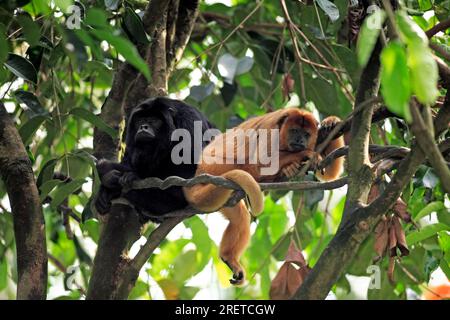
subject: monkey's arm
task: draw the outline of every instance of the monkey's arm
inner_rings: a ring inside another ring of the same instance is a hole
[[[131,171],[130,167],[126,165],[104,159],[100,159],[96,167],[100,178],[101,184],[100,188],[95,200],[95,206],[99,214],[104,214],[110,211],[111,204],[111,200],[119,197],[122,191],[122,186],[121,182],[122,176],[126,173]]]
[[[120,179],[125,172],[130,172],[133,170],[129,166],[119,163],[111,161],[105,159],[101,159],[97,164],[97,169],[102,185],[110,189],[121,189]]]

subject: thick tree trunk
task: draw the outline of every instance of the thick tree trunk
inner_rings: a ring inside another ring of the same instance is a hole
[[[108,99],[102,108],[102,118],[107,120],[108,124],[114,127],[118,127],[124,116],[140,101],[148,97],[167,94],[167,83],[171,69],[184,50],[194,25],[198,10],[198,1],[194,0],[155,0],[150,2],[144,14],[143,21],[145,30],[153,38],[145,56],[151,71],[152,78],[150,85],[142,75],[136,76],[125,96],[120,90],[131,76],[133,72],[126,72],[126,65],[122,66],[120,71],[116,74],[114,83]],[[127,255],[127,251],[133,240],[137,240],[140,234],[140,225],[138,217],[130,205],[116,203],[112,205],[102,229],[88,290],[87,299],[126,299],[137,279],[140,269],[154,250],[145,251],[145,258],[141,253],[139,261],[132,261]],[[118,142],[98,133],[94,138],[95,155],[99,158],[117,159]],[[167,21],[168,14],[167,9],[174,6],[178,6],[177,21]],[[161,229],[165,235],[175,226],[177,222],[173,226],[169,223]],[[161,237],[151,243],[158,243],[164,238]],[[167,31],[168,27],[171,31],[167,39]]]
[[[99,240],[97,253],[94,260],[94,264],[87,294],[87,299],[99,299],[103,300],[110,299],[127,299],[128,295],[132,288],[120,287],[119,282],[124,270],[129,262],[127,255],[128,250],[132,243],[137,240],[136,236],[139,236],[140,226],[139,220],[137,214],[126,205],[120,204],[114,204],[107,217],[107,219],[103,226],[102,232]],[[134,285],[136,278],[130,283]]]
[[[45,299],[47,286],[47,256],[45,232],[45,224],[38,192],[30,160],[14,123],[0,101],[0,171],[1,177],[5,184],[12,210],[17,253],[18,280],[17,285],[17,299]]]

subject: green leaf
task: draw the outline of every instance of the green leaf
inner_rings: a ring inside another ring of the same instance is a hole
[[[0,22],[0,65],[4,63],[6,60],[8,56],[8,50],[9,46],[8,42],[6,38],[6,27],[2,24]]]
[[[82,230],[87,232],[87,233],[92,239],[95,243],[98,243],[99,239],[100,231],[100,225],[98,221],[93,219],[89,219],[91,220],[84,221],[82,225]]]
[[[450,278],[450,258],[449,260],[443,259],[441,259],[440,263],[440,267],[444,273],[447,277],[448,278]]]
[[[73,0],[55,0],[55,4],[61,9],[63,10],[61,11],[67,12],[67,11],[72,4],[73,4]]]
[[[105,40],[117,50],[129,63],[135,67],[150,81],[150,72],[146,62],[142,59],[137,50],[131,42],[109,31],[99,30],[94,29],[90,31],[94,36],[101,40]]]
[[[208,229],[203,221],[199,217],[195,216],[185,221],[184,220],[184,224],[191,229],[192,233],[192,242],[195,244],[197,253],[197,260],[198,264],[197,268],[201,270],[206,265],[210,258],[211,249],[212,245],[212,241],[209,236]]]
[[[397,24],[400,30],[408,45],[415,43],[422,46],[427,47],[428,45],[428,38],[423,30],[403,11],[398,11],[396,15]]]
[[[21,15],[17,17],[17,18],[21,26],[24,33],[26,39],[30,46],[34,46],[38,44],[40,39],[41,34],[40,33],[40,26],[33,21],[28,15]]]
[[[33,117],[30,119],[20,127],[19,132],[20,135],[24,144],[25,145],[29,145],[35,133],[46,119],[49,117],[41,115],[37,116]]]
[[[380,10],[376,10],[374,13],[365,19],[360,31],[358,38],[356,50],[357,51],[358,63],[363,67],[366,65],[369,59],[374,48],[381,30],[383,23],[385,19],[385,15],[384,11]]]
[[[12,53],[10,53],[7,60],[4,64],[12,73],[19,77],[37,84],[37,72],[33,65],[30,61],[23,57]]]
[[[196,271],[199,272],[198,267],[196,255],[196,250],[190,250],[176,257],[173,268],[173,279],[178,285],[182,285],[186,280],[195,275]]]
[[[316,0],[319,6],[325,13],[330,19],[333,22],[337,21],[339,18],[339,10],[335,4],[334,3],[327,0]]]
[[[86,181],[85,179],[77,179],[70,182],[58,186],[55,191],[51,193],[52,200],[51,205],[52,209],[56,209],[56,207],[62,203],[68,196],[80,188]]]
[[[444,203],[440,201],[436,201],[428,204],[422,209],[418,212],[418,214],[414,217],[414,221],[417,221],[422,218],[432,213],[433,212],[437,212],[443,209],[445,209]]]
[[[143,44],[147,44],[149,42],[146,34],[144,28],[143,23],[141,19],[135,12],[131,7],[126,7],[123,19],[123,27],[130,39],[135,40],[135,42]]]
[[[105,12],[102,10],[98,8],[92,8],[90,9],[89,9],[86,15],[84,22],[89,25],[93,27],[97,27],[106,28],[110,27],[110,26],[107,20],[107,16]]]
[[[92,124],[99,129],[110,135],[113,139],[118,137],[118,132],[105,123],[99,116],[94,114],[88,110],[83,108],[75,108],[70,111],[70,115],[71,114],[80,118]]]
[[[43,202],[50,192],[58,185],[63,183],[63,181],[55,179],[52,179],[45,182],[39,187],[40,193],[40,201]]]
[[[135,300],[139,299],[143,297],[148,293],[148,289],[149,285],[148,285],[144,282],[140,280],[138,280],[128,296],[128,300]]]
[[[4,256],[1,260],[0,258],[0,291],[1,291],[6,288],[7,284],[8,273],[7,270],[7,262],[5,257]]]
[[[86,223],[93,220],[90,220],[96,217],[92,209],[93,201],[93,199],[95,198],[91,197],[84,207],[84,208],[81,215],[81,219],[83,223]],[[98,241],[98,237],[97,239],[96,243]]]
[[[433,236],[439,232],[445,230],[450,230],[450,227],[442,223],[435,223],[437,224],[428,225],[422,228],[421,230],[417,231],[411,233],[406,236],[406,240],[408,245],[409,246]]]
[[[381,92],[389,110],[411,122],[411,116],[409,110],[409,101],[411,93],[409,74],[409,72],[407,64],[406,51],[403,45],[398,42],[390,42],[383,50],[380,58],[382,66],[381,75]]]
[[[59,158],[55,158],[57,159],[51,159],[45,163],[41,170],[37,179],[37,186],[39,187],[44,183],[47,181],[52,179],[53,177],[54,170],[56,165],[59,160]]]
[[[410,69],[410,76],[412,90],[420,102],[427,105],[433,104],[439,95],[439,92],[437,88],[438,78],[438,67],[429,48],[422,45],[421,43],[413,42],[408,47],[408,65]]]
[[[36,96],[31,92],[22,90],[18,90],[14,92],[14,94],[17,100],[21,103],[25,104],[34,114],[39,115],[45,115],[49,113],[43,108],[43,107]]]
[[[438,241],[443,252],[447,253],[448,251],[450,254],[450,236],[447,232],[443,231],[438,233]]]

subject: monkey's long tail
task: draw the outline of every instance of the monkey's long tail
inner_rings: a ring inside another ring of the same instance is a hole
[[[204,212],[213,212],[218,210],[224,206],[232,194],[233,190],[210,184],[199,184],[192,187],[183,188],[184,193],[189,204],[195,208]],[[253,215],[258,215],[264,210],[264,199],[259,185],[251,175],[245,171],[236,169],[222,174],[222,177],[234,182],[240,186],[248,196],[251,209]]]

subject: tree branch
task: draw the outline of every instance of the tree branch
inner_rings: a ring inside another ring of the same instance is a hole
[[[36,185],[30,160],[14,123],[0,101],[0,171],[1,177],[4,182],[9,199],[13,216],[14,230],[17,254],[17,271],[18,275],[17,288],[17,299],[37,299],[42,300],[46,299],[47,281],[47,254],[45,232],[45,224],[38,190]]]
[[[449,28],[450,28],[450,19],[447,19],[437,24],[430,29],[426,31],[426,34],[428,38],[430,38],[434,36],[436,34]]]
[[[108,215],[104,216],[105,221],[100,237],[86,299],[126,299],[136,281],[138,274],[130,271],[129,260],[127,253],[130,244],[140,236],[141,221],[130,205],[114,203]],[[149,87],[146,78],[135,71],[122,78],[120,71],[117,75],[117,87],[124,81],[131,86],[117,92],[112,89],[110,95],[116,92],[118,96],[110,108],[103,107],[101,112],[110,113],[116,116],[112,122],[119,124],[118,119],[122,119],[122,104],[126,114],[142,100],[150,96],[167,95],[167,82],[170,72],[167,68],[174,62],[167,60],[166,36],[168,7],[170,1],[162,0],[151,0],[144,13],[143,22],[145,30],[152,38],[152,42],[145,55],[147,63],[150,67],[152,77],[152,81]],[[174,47],[180,58],[188,40],[193,27],[189,25],[182,25],[183,29],[175,30]],[[178,20],[185,14],[191,16],[183,18],[185,22],[194,23],[198,8],[197,1],[180,0]],[[103,151],[101,138],[98,134],[94,139],[95,154],[99,157],[104,157],[110,155],[109,159],[116,158],[117,145],[110,142],[108,147],[109,153]],[[105,104],[109,103],[107,98]]]
[[[411,180],[420,164],[422,164],[426,157],[424,153],[418,145],[413,141],[411,151],[400,163],[396,173],[382,194],[368,206],[361,205],[352,212],[349,219],[343,224],[342,222],[335,237],[329,243],[316,264],[294,296],[294,299],[324,299],[327,295],[333,285],[345,271],[358,251],[360,245],[368,236],[382,215],[394,205],[404,188]],[[448,124],[450,120],[450,103],[445,103],[435,118],[434,124],[436,132],[441,132],[448,128]]]
[[[436,173],[440,179],[445,192],[450,193],[450,171],[443,156],[442,155],[433,137],[434,135],[434,130],[431,122],[431,127],[426,125],[421,115],[416,102],[412,99],[410,103],[410,107],[413,120],[412,128],[416,139],[423,152],[426,153],[429,160]],[[428,113],[428,117],[431,118],[429,107],[423,105],[423,113]]]
[[[366,202],[374,176],[371,167],[369,155],[369,139],[373,113],[375,104],[371,103],[364,107],[361,112],[356,113],[353,118],[350,133],[351,137],[349,145],[349,150],[347,162],[347,169],[349,176],[349,183],[343,217],[343,221],[349,218],[350,213],[361,204]],[[380,63],[379,58],[382,47],[380,41],[378,41],[366,66],[362,73],[358,90],[356,96],[355,107],[374,96],[376,96],[379,89],[379,79]]]
[[[369,103],[362,110],[354,115],[351,127],[351,139],[349,147],[348,164],[348,191],[342,220],[335,236],[324,251],[318,261],[294,296],[293,299],[324,299],[333,285],[344,271],[357,251],[360,244],[352,239],[356,231],[352,222],[357,218],[352,212],[361,207],[366,201],[374,177],[369,158],[369,139],[371,122],[374,108],[374,103]],[[355,103],[355,107],[375,96],[378,92],[380,63],[379,58],[381,47],[380,41],[378,41],[366,67],[362,73]]]
[[[178,10],[178,17],[176,21],[176,29],[175,36],[170,48],[167,49],[169,53],[168,60],[168,65],[169,75],[173,70],[174,66],[179,62],[192,32],[199,13],[198,6],[200,1],[196,0],[180,0],[180,4]]]

